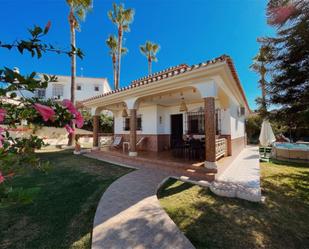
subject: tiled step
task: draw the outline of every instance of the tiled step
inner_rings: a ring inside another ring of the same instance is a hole
[[[215,177],[216,170],[211,170],[201,167],[197,167],[179,163],[173,162],[169,162],[138,157],[131,158],[125,155],[118,154],[114,154],[109,152],[99,151],[90,152],[100,159],[108,161],[123,164],[134,167],[140,167],[138,166],[149,167],[158,167],[163,168],[170,171],[178,174],[176,175],[182,174],[188,177],[193,180],[201,180],[214,181]]]

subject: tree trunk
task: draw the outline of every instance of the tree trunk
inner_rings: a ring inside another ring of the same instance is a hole
[[[112,56],[113,70],[114,84],[114,89],[116,89],[117,75],[116,60],[116,55],[114,52]]]
[[[75,52],[71,51],[73,52],[71,56],[71,101],[75,106],[75,88],[76,68],[76,56]],[[76,47],[75,36],[75,20],[73,10],[71,6],[70,11],[69,17],[70,31],[71,49],[75,48]],[[68,144],[70,146],[74,145],[75,139],[75,135],[76,134],[72,133],[69,135],[69,139]],[[72,128],[75,129],[75,125],[73,121],[72,126]]]
[[[148,57],[148,74],[149,76],[152,72],[151,58],[150,60]]]
[[[121,25],[118,29],[118,47],[117,58],[118,56],[117,61],[117,74],[116,89],[120,88],[119,87],[120,81],[121,62],[121,58],[122,42],[122,28]]]

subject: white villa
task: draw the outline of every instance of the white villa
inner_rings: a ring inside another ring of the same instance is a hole
[[[37,97],[43,99],[58,99],[56,100],[70,99],[71,76],[56,75],[57,79],[57,82],[53,82],[49,83],[47,89],[36,89],[35,93],[29,92],[23,92],[22,94],[27,97]],[[106,78],[100,78],[80,77],[76,77],[76,91],[75,95],[76,101],[80,101],[86,98],[88,98],[109,92],[112,90]],[[22,95],[18,92],[15,93],[20,97]]]
[[[188,137],[198,140],[202,143],[204,149],[198,151],[202,154],[206,168],[216,168],[217,162],[221,157],[236,156],[246,145],[245,118],[250,111],[243,89],[241,85],[231,58],[226,54],[215,59],[191,66],[183,64],[164,70],[134,81],[127,87],[107,92],[95,97],[91,97],[83,101],[84,106],[93,109],[94,119],[94,147],[99,146],[98,129],[98,115],[105,110],[111,111],[114,116],[114,137],[121,137],[123,143],[129,145],[129,156],[139,157],[139,150],[157,152],[172,150],[179,147],[182,141]]]

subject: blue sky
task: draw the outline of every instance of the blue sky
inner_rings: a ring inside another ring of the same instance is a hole
[[[128,85],[131,81],[147,74],[147,62],[139,50],[139,45],[144,44],[147,39],[160,44],[161,49],[158,55],[159,62],[153,64],[153,72],[158,71],[168,67],[183,63],[194,64],[225,54],[230,55],[233,59],[251,108],[255,108],[255,98],[261,94],[257,84],[258,76],[249,69],[252,59],[258,50],[257,37],[273,35],[273,29],[266,24],[265,11],[267,0],[131,0],[122,2],[127,6],[135,9],[135,17],[131,27],[131,32],[125,34],[125,46],[129,49],[129,53],[122,59],[121,86]],[[70,39],[68,21],[67,22],[68,8],[64,0],[0,0],[1,6],[1,16],[4,21],[0,22],[0,40],[9,42],[21,38],[28,37],[27,29],[35,24],[43,26],[50,20],[53,26],[45,40],[62,48],[68,48]],[[94,0],[93,10],[88,14],[85,22],[81,24],[81,32],[77,33],[77,46],[81,48],[85,54],[85,58],[77,61],[77,76],[81,75],[81,68],[83,68],[83,75],[91,77],[107,77],[112,84],[112,64],[105,42],[108,35],[116,33],[116,29],[107,16],[107,11],[111,9],[113,1],[103,0]],[[48,54],[39,59],[31,59],[31,55],[21,55],[17,52],[9,52],[3,49],[0,52],[0,66],[19,67],[22,73],[29,73],[33,71],[64,75],[70,75],[70,61],[68,56]]]

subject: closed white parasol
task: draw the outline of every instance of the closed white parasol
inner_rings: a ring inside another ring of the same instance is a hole
[[[276,139],[271,126],[268,120],[264,120],[262,124],[261,132],[259,138],[260,144],[263,146],[268,146],[272,144],[272,143],[276,141]]]

